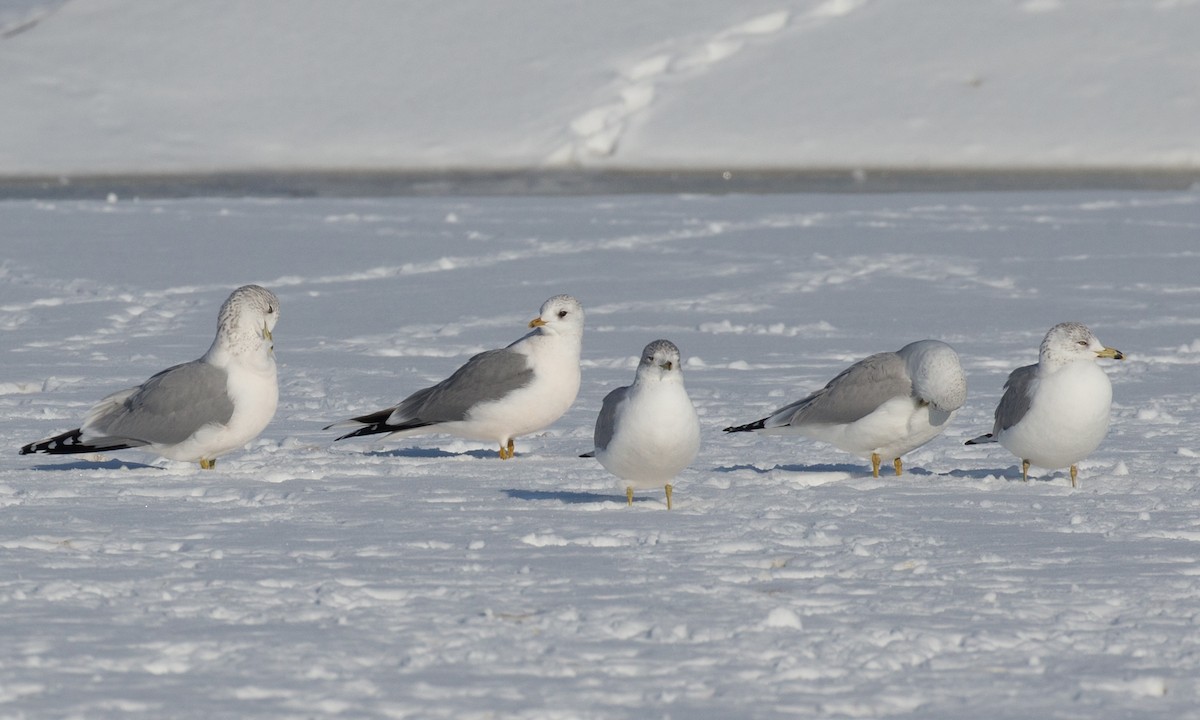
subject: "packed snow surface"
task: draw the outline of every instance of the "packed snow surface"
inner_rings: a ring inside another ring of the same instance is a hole
[[[832,717],[1005,718],[1190,717],[1200,702],[1200,384],[1196,380],[1200,341],[1200,194],[1057,194],[317,200],[220,200],[0,203],[5,249],[0,275],[0,607],[0,715],[16,718],[732,718]],[[129,450],[98,456],[17,456],[19,445],[76,426],[93,401],[205,350],[228,292],[253,281],[278,293],[279,412],[261,437],[207,470]],[[586,307],[582,387],[575,405],[545,432],[521,439],[516,458],[502,462],[491,445],[438,436],[334,443],[322,425],[399,399],[445,376],[474,353],[511,342],[545,298],[566,291]],[[905,458],[906,474],[873,479],[863,461],[807,439],[722,433],[821,386],[849,362],[923,338],[939,338],[957,349],[968,377],[968,401],[945,433]],[[1112,428],[1071,489],[1065,472],[1037,471],[1023,484],[1016,459],[999,446],[965,447],[963,441],[988,430],[1007,372],[1035,360],[1042,335],[1061,320],[1081,320],[1128,359],[1102,365],[1113,382]],[[677,480],[673,511],[657,492],[640,494],[630,509],[616,481],[586,452],[603,395],[629,381],[642,347],[658,337],[677,343],[703,432],[699,457]]]
[[[0,176],[298,169],[869,167],[929,168],[1106,167],[1195,168],[1200,165],[1200,42],[1200,5],[1194,0],[697,0],[570,2],[555,0],[420,2],[243,0],[5,0],[0,15]]]

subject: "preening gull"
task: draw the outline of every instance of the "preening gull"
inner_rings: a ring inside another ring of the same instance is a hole
[[[644,348],[632,385],[616,388],[604,398],[594,431],[594,452],[584,456],[594,456],[610,472],[620,478],[625,487],[628,504],[632,505],[634,488],[665,487],[668,510],[672,507],[672,479],[695,459],[700,445],[700,430],[697,414],[684,386],[679,350],[672,342],[659,339]]]
[[[770,434],[797,434],[826,442],[843,451],[870,458],[874,477],[878,477],[882,459],[892,458],[896,475],[902,475],[902,455],[925,444],[941,433],[965,401],[967,389],[966,380],[957,354],[952,347],[941,341],[927,339],[908,344],[898,351],[875,354],[853,364],[816,392],[775,412],[770,416],[746,425],[725,428],[725,432],[759,431]]]
[[[220,309],[216,336],[210,348],[201,358],[163,370],[140,385],[111,394],[92,407],[81,427],[21,448],[20,454],[39,453],[59,454],[97,452],[138,447],[170,459],[199,463],[204,470],[214,468],[216,458],[245,445],[263,431],[277,410],[278,390],[272,333],[279,316],[279,300],[272,292],[254,284],[235,289]]]
[[[575,400],[580,384],[580,361],[584,314],[580,301],[566,294],[548,298],[529,325],[533,330],[506,347],[477,354],[447,379],[414,393],[395,406],[327,426],[358,428],[336,440],[380,433],[403,436],[443,432],[473,440],[498,442],[500,459],[514,457],[514,438],[546,428],[565,413]]]
[[[1096,363],[1097,358],[1125,359],[1121,351],[1103,345],[1086,325],[1068,321],[1052,327],[1041,343],[1038,363],[1017,368],[1009,376],[997,408],[992,432],[967,441],[967,445],[997,442],[1022,460],[1022,479],[1027,481],[1030,464],[1053,470],[1069,466],[1072,487],[1077,487],[1077,463],[1095,450],[1106,435],[1109,424],[1112,389],[1107,375]]]

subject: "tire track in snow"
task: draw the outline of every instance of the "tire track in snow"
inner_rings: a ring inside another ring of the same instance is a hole
[[[806,12],[796,15],[786,8],[769,12],[718,31],[707,37],[676,40],[663,51],[651,54],[622,72],[612,81],[604,94],[612,98],[577,116],[568,126],[569,140],[550,154],[544,163],[549,166],[572,166],[616,155],[621,140],[631,121],[651,108],[660,86],[684,82],[735,56],[748,47],[779,36],[786,29],[808,30],[857,11],[867,0],[827,0],[817,4]]]

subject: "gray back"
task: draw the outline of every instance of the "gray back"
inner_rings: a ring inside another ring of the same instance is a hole
[[[1032,395],[1033,385],[1036,379],[1037,364],[1016,368],[1009,376],[1004,387],[1004,393],[995,411],[995,422],[993,430],[994,435],[1014,425],[1021,420],[1030,408]]]
[[[465,420],[474,405],[497,400],[529,384],[533,378],[533,372],[525,355],[504,348],[486,351],[474,356],[452,375],[434,386],[417,391],[401,402],[389,421],[393,424],[416,420],[426,423],[451,422]]]
[[[607,394],[603,401],[602,407],[597,419],[594,432],[594,447],[598,450],[606,449],[615,432],[615,426],[618,409],[628,394],[629,387],[625,386],[615,389]]]
[[[182,442],[207,423],[227,423],[232,416],[234,407],[228,393],[226,372],[205,362],[197,360],[169,368],[151,377],[120,405],[93,423],[93,427],[109,436],[165,444]]]
[[[912,395],[912,384],[907,375],[905,361],[893,351],[870,356],[852,365],[831,380],[826,386],[807,397],[776,412],[769,420],[767,427],[776,427],[782,424],[800,425],[815,424],[842,424],[854,422],[864,417],[892,398]]]

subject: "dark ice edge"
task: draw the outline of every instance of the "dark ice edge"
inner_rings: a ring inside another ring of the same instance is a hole
[[[1105,190],[1150,191],[1183,191],[1200,189],[1200,167],[1195,168],[903,169],[683,169],[675,170],[593,169],[432,170],[398,171],[345,170],[243,171],[194,173],[28,176],[0,176],[0,200],[126,199],[159,199],[201,197],[329,198],[348,197],[455,196],[571,196],[637,194],[742,194],[971,192]]]

